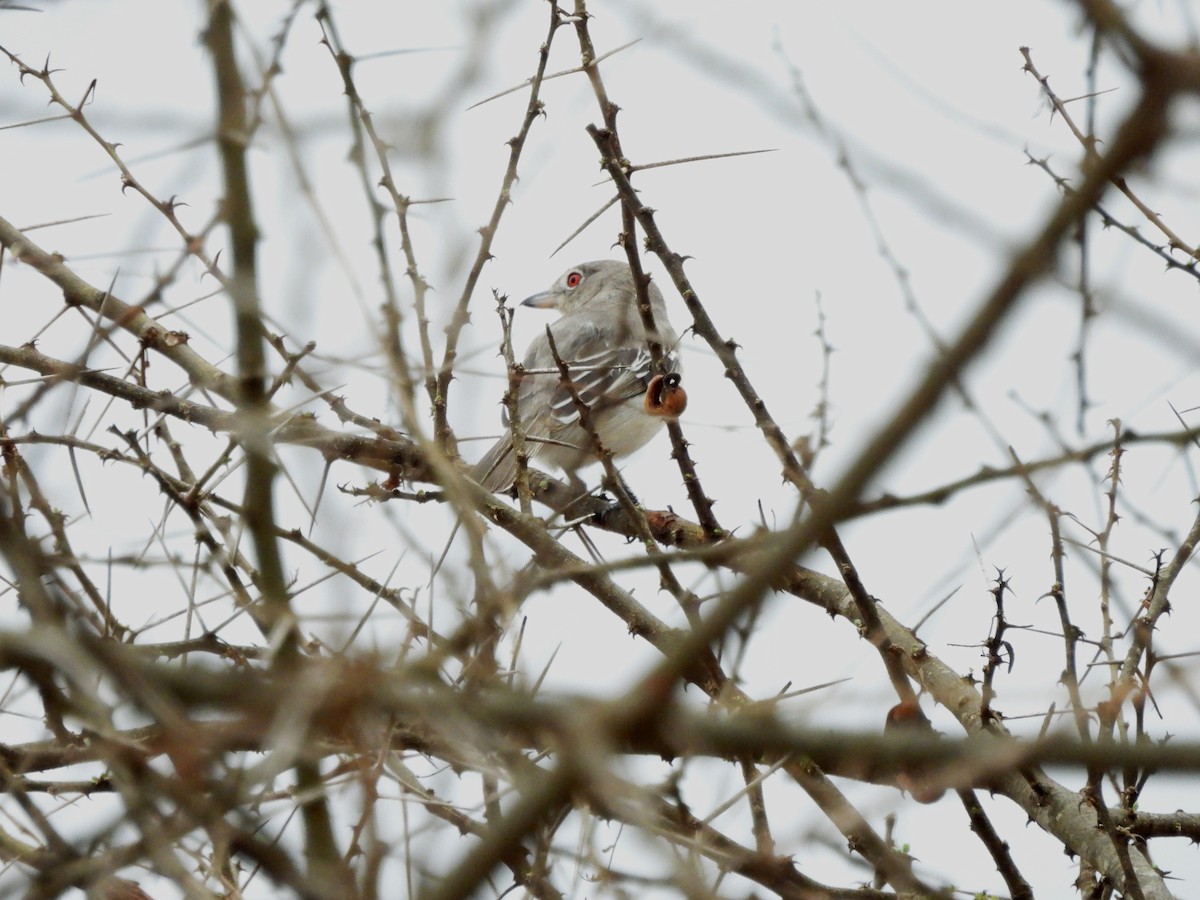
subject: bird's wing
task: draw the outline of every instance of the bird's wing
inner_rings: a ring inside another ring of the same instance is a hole
[[[645,347],[632,346],[608,349],[569,362],[570,379],[575,392],[590,409],[597,412],[644,393],[651,377],[651,358]],[[578,413],[570,390],[560,378],[548,400],[547,409],[550,417],[558,425],[574,424],[578,419]]]
[[[576,392],[593,412],[601,412],[621,402],[643,396],[652,377],[652,361],[645,344],[614,346],[611,332],[594,322],[563,318],[551,326],[560,355],[568,363],[570,376]],[[579,418],[571,393],[559,377],[548,341],[544,334],[535,338],[528,349],[523,364],[525,369],[534,373],[523,378],[519,395],[519,412],[530,441],[525,446],[532,459],[544,445],[543,439],[572,441],[571,429],[577,427]],[[512,484],[517,469],[507,409],[501,410],[505,433],[474,467],[473,476],[490,490],[500,490]],[[676,352],[668,352],[665,362],[667,372],[680,372],[681,362]]]
[[[598,414],[624,401],[644,395],[651,377],[651,357],[644,345],[610,348],[579,357],[566,359],[573,389],[593,413]],[[519,409],[529,440],[525,450],[532,459],[542,447],[540,439],[563,440],[578,426],[579,414],[571,393],[558,374],[552,370],[557,367],[532,353],[526,361],[527,366],[539,373],[526,376],[521,387]],[[500,490],[511,484],[516,475],[517,463],[513,452],[511,434],[505,434],[475,466],[473,474],[489,490]],[[507,409],[502,409],[502,419],[506,431],[510,425]]]
[[[594,414],[630,399],[639,398],[645,393],[653,375],[652,358],[644,345],[609,348],[568,362],[571,382],[575,392]],[[576,424],[579,417],[571,392],[560,378],[544,396],[537,398],[545,403],[542,414],[547,417],[552,432]],[[675,354],[668,354],[665,361],[667,372],[679,371],[679,360]]]
[[[565,360],[575,392],[591,410],[598,411],[644,393],[651,378],[651,358],[645,347],[629,347],[607,349],[581,357]],[[521,417],[528,427],[530,422],[544,422],[551,431],[560,426],[577,422],[578,415],[571,392],[556,372],[557,366],[553,363],[538,370],[538,374],[527,376],[522,385],[520,400]],[[510,423],[507,408],[501,408],[502,424],[507,428]]]
[[[573,361],[570,365],[570,376],[575,392],[593,413],[601,412],[618,404],[644,395],[654,375],[652,357],[644,345],[613,348]],[[554,431],[576,423],[579,417],[571,392],[560,378],[545,400],[545,412]],[[677,354],[668,353],[664,361],[666,372],[680,372],[681,364]]]

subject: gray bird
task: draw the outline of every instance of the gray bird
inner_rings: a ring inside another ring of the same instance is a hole
[[[559,356],[568,364],[575,390],[588,406],[600,442],[617,457],[627,456],[644,446],[662,427],[666,419],[679,416],[687,402],[680,383],[681,364],[675,352],[678,337],[668,320],[662,292],[651,282],[648,292],[658,340],[666,352],[666,374],[654,374],[631,271],[626,262],[599,260],[572,266],[547,290],[525,299],[524,306],[559,310],[562,316],[550,325]],[[596,460],[592,438],[582,427],[570,392],[561,382],[545,331],[533,339],[522,362],[527,371],[550,372],[524,376],[520,386],[517,411],[525,427],[527,456],[558,467],[574,480],[576,469]],[[510,430],[475,465],[472,476],[491,491],[505,490],[513,484],[518,467]]]

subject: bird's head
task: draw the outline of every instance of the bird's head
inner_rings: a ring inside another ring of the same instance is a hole
[[[562,274],[551,287],[526,299],[521,305],[545,309],[558,309],[564,316],[587,310],[597,299],[615,296],[630,303],[635,294],[631,270],[625,262],[614,260],[596,260],[575,265]]]

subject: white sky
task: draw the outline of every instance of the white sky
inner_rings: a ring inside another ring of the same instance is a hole
[[[1049,177],[1026,163],[1025,149],[1073,177],[1080,148],[1021,69],[1023,44],[1063,98],[1084,95],[1088,44],[1068,3],[619,2],[593,2],[593,36],[602,52],[639,37],[642,41],[602,64],[627,154],[639,164],[709,153],[772,148],[774,153],[658,169],[635,179],[672,247],[693,257],[687,270],[720,331],[739,342],[748,373],[789,435],[808,432],[820,374],[816,297],[832,343],[833,444],[815,474],[826,485],[932,358],[837,157],[844,147],[887,245],[938,333],[950,339],[1007,264],[1007,250],[1029,236],[1057,198]],[[394,150],[396,181],[412,198],[453,198],[413,210],[414,244],[441,322],[457,298],[478,227],[489,215],[526,98],[522,90],[469,111],[466,106],[527,79],[546,31],[546,3],[521,0],[495,19],[478,79],[460,91],[453,82],[471,48],[468,4],[353,2],[335,8],[344,42],[357,55],[433,48],[360,62],[356,83]],[[1059,272],[1067,287],[1043,284],[968,377],[972,394],[1005,441],[1028,461],[1054,453],[1055,439],[1031,412],[1050,411],[1062,436],[1076,444],[1104,438],[1110,417],[1142,432],[1176,428],[1172,410],[1200,405],[1195,285],[1116,233],[1096,234],[1091,269],[1102,310],[1089,346],[1087,439],[1074,432],[1075,257]],[[179,195],[182,220],[197,228],[212,212],[218,172],[211,144],[212,77],[198,37],[203,4],[115,0],[45,4],[43,13],[2,12],[1,44],[33,66],[49,57],[62,93],[76,99],[97,79],[88,117],[159,197]],[[273,112],[251,155],[263,235],[263,294],[268,309],[297,346],[315,338],[323,355],[353,361],[371,357],[379,300],[361,189],[349,164],[342,87],[307,6],[295,24],[276,89],[348,266],[338,265],[298,184]],[[1024,510],[1019,487],[973,491],[948,506],[876,517],[844,530],[867,587],[909,623],[955,587],[958,596],[921,633],[959,671],[979,670],[993,566],[1013,577],[1013,620],[1055,629],[1050,601],[1035,602],[1051,583],[1045,520]],[[452,417],[462,437],[496,434],[503,381],[491,289],[518,300],[546,286],[574,261],[610,256],[620,221],[614,209],[550,260],[550,252],[610,197],[584,126],[600,120],[586,79],[577,75],[545,83],[546,117],[534,125],[516,189],[477,295]],[[81,275],[133,302],[174,252],[174,238],[141,198],[124,191],[103,152],[70,122],[0,131],[0,214],[20,227],[99,213],[106,218],[35,231],[41,245],[63,253]],[[854,675],[853,682],[794,705],[802,720],[877,728],[888,705],[876,657],[846,628],[793,601],[775,600],[743,676],[751,695]],[[724,525],[748,531],[765,515],[785,520],[794,502],[715,360],[700,341],[684,340],[691,405],[684,423],[700,473]],[[535,677],[559,646],[549,686],[601,694],[636,677],[650,652],[622,636],[623,626],[578,595],[532,597],[522,659]],[[1136,510],[1181,535],[1190,525],[1196,488],[1176,455],[1147,446],[1127,455],[1123,489],[1131,499],[1113,551],[1142,566],[1167,539],[1137,523]],[[879,489],[908,493],[1008,461],[1005,452],[953,398],[880,480]],[[395,565],[397,534],[439,535],[406,558],[417,570],[441,550],[437,510],[365,508],[327,488],[321,540],[357,559],[380,550],[379,574]],[[1185,139],[1136,185],[1149,205],[1197,242],[1195,108],[1178,112]],[[956,872],[947,853],[921,853],[920,830],[957,819],[943,808],[917,809],[894,793],[862,792],[867,812],[900,811],[904,838],[939,877],[1000,891],[987,859],[970,843]],[[1002,706],[1015,715],[1046,710],[1062,655],[1056,638],[1020,634],[1014,679],[1002,683]],[[0,283],[0,343],[26,341],[58,308],[53,290],[9,264]],[[648,506],[688,508],[664,438],[627,465]],[[229,353],[227,307],[218,297],[173,317],[213,362]],[[47,116],[45,90],[0,67],[0,126]],[[1098,131],[1104,135],[1136,98],[1136,83],[1106,55],[1098,74]],[[1051,840],[1016,827],[1020,861],[1055,886],[1069,883],[1074,870]],[[1094,526],[1103,518],[1096,487],[1074,474],[1045,482],[1057,501]],[[137,544],[161,502],[152,499],[129,520],[80,522],[78,531],[95,541]],[[368,415],[393,416],[380,381],[344,366],[328,373]],[[1186,4],[1140,4],[1137,23],[1166,41],[1190,34]],[[249,1],[238,8],[262,58],[288,4]],[[1196,612],[1180,601],[1161,640],[1164,653],[1195,650]],[[1155,861],[1200,885],[1195,848],[1160,846]],[[167,299],[175,307],[215,289],[190,263]],[[1074,550],[1080,619],[1092,626],[1091,557]],[[44,352],[71,356],[79,332],[60,322],[40,339]],[[798,71],[825,125],[823,135],[801,114],[788,67]],[[413,119],[442,96],[450,113],[435,132],[422,134]],[[1161,731],[1197,738],[1196,709],[1182,705]],[[578,64],[570,29],[559,31],[549,70]],[[801,832],[782,851],[815,854],[837,879],[837,861]],[[519,347],[545,325],[545,314],[524,310],[516,316]],[[94,480],[94,510],[106,492],[154,491],[114,477]],[[311,503],[320,473],[290,454],[305,498]],[[671,606],[649,580],[639,598],[670,618]],[[1148,233],[1127,202],[1109,197],[1106,208]],[[1168,811],[1184,801],[1148,791],[1142,807]],[[155,386],[182,386],[184,379],[156,360]],[[330,484],[361,483],[363,474],[343,466]],[[1124,602],[1135,603],[1144,584],[1127,576]],[[676,326],[688,323],[682,302],[667,296]],[[1022,818],[1003,802],[990,808],[1002,822]],[[450,574],[442,597],[470,595]],[[331,597],[314,592],[310,611],[327,613]],[[1176,589],[1181,600],[1197,583],[1191,574]],[[463,444],[472,459],[487,443]],[[1100,700],[1101,677],[1087,691]]]

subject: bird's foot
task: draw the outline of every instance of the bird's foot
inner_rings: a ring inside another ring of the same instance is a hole
[[[615,482],[606,475],[602,478],[600,489],[602,495],[604,491],[611,491],[619,496],[623,492],[630,500],[634,506],[641,506],[640,501],[624,479],[617,473]]]

